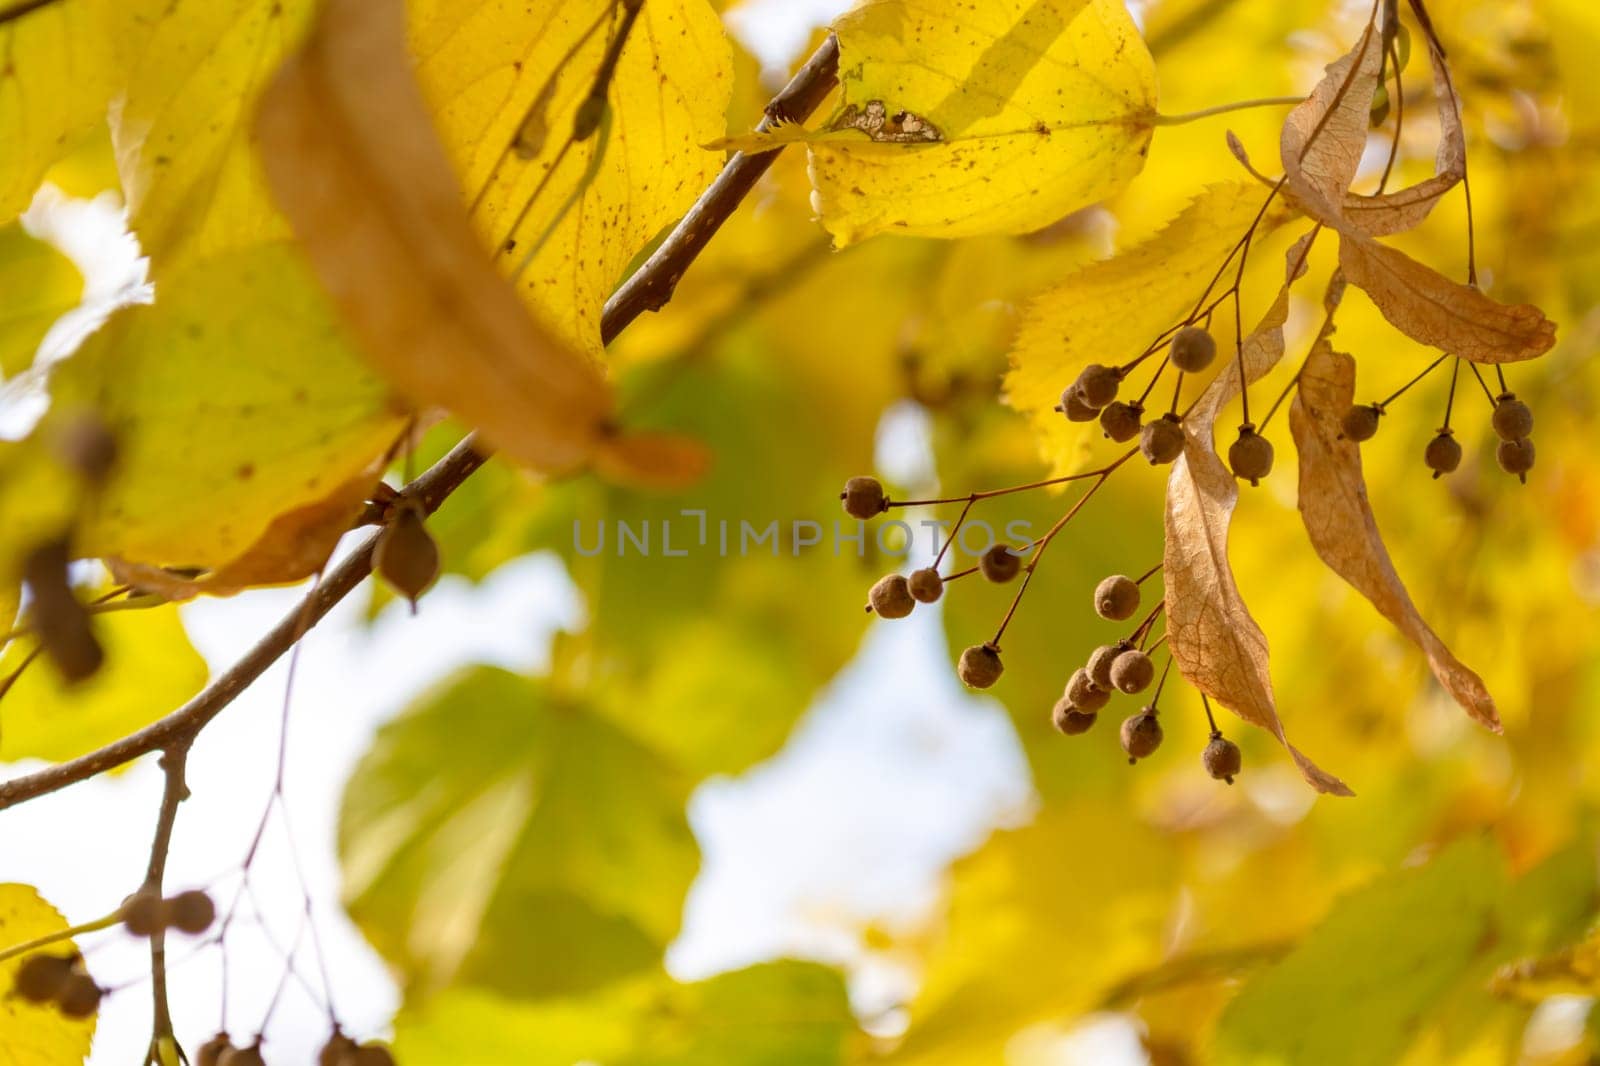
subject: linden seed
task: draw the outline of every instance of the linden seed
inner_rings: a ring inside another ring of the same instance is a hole
[[[995,544],[988,548],[980,558],[979,563],[980,570],[984,577],[993,583],[1006,583],[1014,579],[1020,571],[1023,559],[1006,544]]]
[[[909,575],[908,582],[909,591],[913,598],[921,603],[930,604],[939,600],[942,595],[944,581],[934,568],[923,568],[914,571]]]
[[[216,916],[215,906],[208,894],[200,890],[190,890],[179,893],[165,902],[166,917],[170,925],[187,934],[198,935],[210,927]]]
[[[122,922],[127,932],[138,937],[148,937],[165,928],[167,923],[163,901],[156,892],[141,890],[126,898],[121,909]]]
[[[64,1017],[75,1019],[87,1018],[96,1011],[104,992],[87,973],[77,972],[70,974],[57,993],[55,1000],[57,1008]]]
[[[1218,734],[1212,736],[1202,755],[1203,767],[1213,779],[1225,781],[1230,784],[1241,769],[1242,757],[1239,746]]]
[[[219,1033],[197,1049],[196,1066],[220,1066],[222,1056],[235,1049],[226,1033]]]
[[[1511,441],[1523,440],[1530,436],[1533,426],[1533,414],[1527,404],[1516,398],[1514,394],[1508,392],[1500,395],[1496,402],[1492,416],[1492,424],[1496,433],[1502,440]]]
[[[1128,641],[1121,641],[1116,644],[1099,646],[1091,655],[1086,668],[1090,678],[1096,686],[1108,692],[1114,688],[1111,676],[1112,664],[1117,657],[1132,647]]]
[[[1070,678],[1066,686],[1064,696],[1078,710],[1085,713],[1093,713],[1106,705],[1110,697],[1109,691],[1094,684],[1086,668],[1078,668]]]
[[[1136,649],[1131,649],[1116,657],[1111,668],[1112,683],[1118,691],[1130,694],[1142,691],[1149,686],[1154,677],[1154,669],[1152,661],[1146,653]]]
[[[1379,84],[1369,107],[1369,123],[1371,128],[1381,127],[1390,113],[1390,98],[1385,86]]]
[[[1457,469],[1463,455],[1462,447],[1453,437],[1452,431],[1447,428],[1440,430],[1426,447],[1424,457],[1426,465],[1433,471],[1433,477],[1437,478]]]
[[[869,602],[872,610],[882,618],[897,619],[905,617],[911,613],[916,602],[912,595],[907,578],[898,574],[890,574],[885,576],[873,585],[869,593]]]
[[[1249,480],[1252,486],[1259,484],[1259,480],[1267,476],[1272,469],[1274,453],[1270,441],[1256,432],[1253,426],[1247,423],[1241,426],[1238,439],[1230,446],[1228,455],[1230,468],[1236,477]]]
[[[83,681],[97,672],[104,660],[104,651],[93,631],[90,615],[71,587],[67,572],[72,550],[63,537],[41,545],[27,556],[23,564],[23,581],[33,597],[27,613],[38,639],[64,680],[71,684]]]
[[[14,982],[14,992],[23,999],[31,1003],[40,1004],[55,1000],[63,987],[74,971],[76,956],[61,956],[49,954],[35,954],[26,958],[17,969]]]
[[[1093,598],[1095,611],[1101,617],[1108,620],[1119,621],[1129,619],[1137,610],[1140,603],[1140,590],[1138,584],[1125,575],[1113,575],[1102,580],[1096,587]]]
[[[318,1054],[318,1066],[352,1066],[360,1047],[351,1037],[336,1029]]]
[[[1182,453],[1184,445],[1184,431],[1177,416],[1169,412],[1159,419],[1146,423],[1141,429],[1140,449],[1152,465],[1171,463]]]
[[[1097,714],[1093,712],[1083,712],[1074,707],[1071,701],[1064,696],[1055,703],[1052,712],[1052,723],[1059,732],[1069,736],[1080,735],[1092,727],[1097,720]]]
[[[958,675],[964,683],[973,688],[985,689],[993,685],[1003,673],[1003,665],[998,650],[989,644],[970,646],[962,652],[958,666]]]
[[[1163,732],[1153,708],[1147,707],[1122,722],[1120,734],[1121,745],[1128,756],[1131,764],[1154,753],[1159,747],[1163,738]]]
[[[1059,408],[1071,422],[1089,422],[1098,418],[1099,409],[1087,403],[1077,385],[1075,384],[1063,391]]]
[[[1216,353],[1215,341],[1207,331],[1199,327],[1188,326],[1179,330],[1173,339],[1169,351],[1169,361],[1177,369],[1185,373],[1197,373],[1206,369],[1214,360]]]
[[[1078,377],[1074,387],[1082,401],[1087,405],[1098,410],[1115,400],[1121,379],[1121,372],[1116,368],[1094,363],[1085,367]]]
[[[233,1048],[223,1053],[219,1061],[219,1066],[265,1066],[265,1061],[258,1045],[245,1048]]]
[[[374,1043],[368,1043],[360,1046],[351,1062],[351,1066],[395,1066],[395,1061],[392,1054],[385,1045]]]
[[[888,506],[888,499],[880,482],[875,478],[867,476],[858,476],[849,479],[840,495],[844,510],[850,516],[861,520],[869,519],[883,512]]]
[[[1383,408],[1376,403],[1366,405],[1353,405],[1346,411],[1341,420],[1341,429],[1343,438],[1358,443],[1371,439],[1377,432],[1381,416],[1385,413]]]
[[[1502,440],[1497,448],[1497,460],[1502,469],[1509,473],[1517,475],[1525,482],[1527,473],[1535,464],[1535,448],[1531,439],[1524,438],[1519,440]]]
[[[373,558],[374,568],[388,584],[410,601],[414,609],[418,598],[433,584],[440,574],[440,559],[438,546],[426,527],[422,509],[414,503],[403,502],[379,534]]]
[[[1102,409],[1099,415],[1099,421],[1105,436],[1118,443],[1126,442],[1138,436],[1141,428],[1143,409],[1140,404],[1117,401],[1109,404]]]

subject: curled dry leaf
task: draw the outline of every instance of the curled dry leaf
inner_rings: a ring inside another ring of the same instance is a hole
[[[1324,562],[1371,602],[1403,634],[1423,651],[1437,680],[1472,717],[1496,733],[1501,729],[1494,702],[1479,676],[1459,661],[1420,616],[1392,563],[1381,538],[1367,494],[1358,445],[1341,437],[1341,416],[1354,400],[1356,363],[1350,355],[1334,351],[1326,339],[1319,339],[1308,355],[1290,411],[1290,420],[1299,460],[1299,508],[1312,545]]]
[[[1465,143],[1459,104],[1444,57],[1429,47],[1439,131],[1434,174],[1412,186],[1371,196],[1349,192],[1368,140],[1369,111],[1382,67],[1382,45],[1378,34],[1369,28],[1349,53],[1333,63],[1309,97],[1288,114],[1281,133],[1280,148],[1290,198],[1310,216],[1344,233],[1377,236],[1408,231],[1422,222],[1441,197],[1463,179],[1466,164]]]
[[[1369,25],[1352,51],[1328,66],[1325,75],[1305,101],[1295,107],[1286,118],[1280,136],[1280,152],[1289,195],[1309,216],[1337,228],[1342,223],[1341,203],[1358,170],[1367,139],[1369,110],[1382,64],[1382,48],[1378,33]]]
[[[1390,324],[1419,343],[1480,363],[1506,363],[1536,358],[1555,344],[1555,324],[1533,305],[1503,305],[1471,286],[1457,283],[1395,249],[1358,234],[1345,233],[1341,236],[1340,265],[1349,282],[1365,290]]]
[[[1213,426],[1220,409],[1241,391],[1236,361],[1216,377],[1185,418],[1185,448],[1169,475],[1165,512],[1164,577],[1168,641],[1176,665],[1190,683],[1252,724],[1268,730],[1286,746],[1305,779],[1320,792],[1352,796],[1348,785],[1321,769],[1288,742],[1277,712],[1270,678],[1267,640],[1243,601],[1228,560],[1228,535],[1237,496],[1236,480],[1213,448]],[[1243,344],[1245,378],[1253,382],[1271,370],[1284,354],[1283,326],[1288,314],[1287,286]],[[1290,250],[1291,278],[1303,265],[1304,240]]]
[[[256,121],[269,186],[368,358],[413,405],[444,407],[479,429],[489,442],[523,464],[546,471],[566,471],[585,465],[603,445],[611,468],[651,481],[681,477],[655,454],[649,470],[634,471],[607,428],[612,393],[595,366],[537,322],[496,270],[471,229],[454,173],[432,124],[405,49],[404,5],[397,0],[328,0],[301,51],[287,62],[263,96]]]

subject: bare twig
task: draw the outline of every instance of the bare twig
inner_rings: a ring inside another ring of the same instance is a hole
[[[645,263],[614,292],[604,307],[601,328],[602,341],[608,343],[644,310],[658,310],[667,304],[685,270],[776,159],[777,151],[751,155],[737,153],[731,157],[717,178]],[[770,129],[780,123],[804,120],[821,103],[837,82],[838,44],[831,34],[767,108],[767,115],[757,126],[758,132]]]
[[[187,757],[192,737],[191,733],[177,739],[163,751],[160,761],[165,776],[162,799],[145,879],[140,891],[159,898],[163,893],[163,880],[179,805],[188,795],[185,770]],[[174,1039],[166,979],[165,928],[159,922],[149,936],[150,945],[153,1006],[153,1030],[147,1062],[160,1062],[163,1043]]]
[[[83,756],[0,784],[0,810],[57,790],[109,770],[148,753],[188,742],[371,573],[375,535],[332,569],[295,609],[270,630],[244,657],[183,706],[146,727]],[[734,155],[714,182],[643,265],[613,295],[603,310],[601,336],[609,342],[644,311],[664,307],[685,271],[774,160],[776,151],[756,156]],[[776,121],[801,121],[815,109],[837,82],[838,42],[830,36],[771,104],[763,128]],[[491,451],[473,435],[468,436],[402,491],[430,514],[487,459]]]

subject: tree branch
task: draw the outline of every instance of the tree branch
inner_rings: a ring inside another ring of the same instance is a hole
[[[22,0],[18,3],[0,11],[0,26],[16,21],[33,12],[39,10],[57,2],[57,0]]]
[[[55,791],[107,771],[153,751],[184,746],[372,572],[374,535],[334,568],[242,658],[186,704],[148,726],[88,754],[0,784],[0,810]],[[613,295],[603,310],[601,334],[609,342],[644,311],[665,306],[685,271],[776,158],[777,151],[751,156],[739,153],[730,158],[719,175],[642,266]],[[837,82],[838,42],[831,35],[769,105],[761,129],[782,121],[800,121],[811,114]],[[430,515],[489,457],[490,450],[470,434],[401,492],[420,502]]]
[[[645,310],[657,311],[667,304],[685,271],[758,180],[776,160],[778,151],[752,155],[737,153],[728,160],[723,170],[644,264],[614,292],[604,307],[601,326],[602,343],[608,343]],[[838,43],[831,34],[768,106],[756,129],[762,133],[782,123],[802,121],[817,108],[837,83]]]

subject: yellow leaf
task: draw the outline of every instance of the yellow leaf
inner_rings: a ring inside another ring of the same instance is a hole
[[[1333,351],[1326,339],[1318,339],[1300,373],[1299,384],[1289,414],[1299,462],[1299,508],[1313,546],[1324,561],[1373,603],[1398,629],[1424,652],[1439,683],[1469,714],[1496,733],[1501,729],[1492,697],[1477,674],[1461,663],[1420,616],[1392,563],[1380,535],[1368,498],[1358,445],[1342,438],[1341,417],[1354,401],[1355,362],[1349,355]]]
[[[0,702],[0,755],[6,759],[39,758],[59,761],[75,757],[140,728],[192,697],[206,681],[207,667],[186,636],[174,605],[148,609],[111,612],[96,616],[92,626],[106,653],[105,662],[93,677],[76,685],[66,685],[45,657],[33,662]],[[33,641],[25,636],[13,643],[0,663],[0,676],[8,675],[32,649]]]
[[[773,135],[734,139],[728,146],[757,150],[799,139],[809,142],[815,207],[840,248],[881,232],[942,237],[1035,231],[1122,188],[1142,168],[1155,117],[1156,84],[1153,62],[1121,0],[1002,0],[977,5],[950,0],[885,0],[860,6],[834,24],[840,47],[840,78],[846,107],[827,130],[807,132],[788,127]]]
[[[57,367],[50,383],[55,406],[41,433],[85,410],[96,412],[118,444],[117,462],[104,489],[86,501],[74,542],[78,554],[137,563],[222,568],[252,551],[269,552],[261,541],[278,516],[334,498],[348,499],[348,483],[363,476],[369,488],[405,423],[389,403],[389,390],[346,347],[330,310],[292,248],[279,244],[236,251],[186,266],[165,282],[155,305],[124,308],[78,352]],[[303,577],[315,567],[297,566],[278,574],[253,574],[256,581],[287,581]],[[336,538],[320,539],[323,555]]]
[[[138,0],[118,5],[119,33],[144,32],[143,42],[127,71],[126,90],[112,111],[112,128],[131,227],[151,261],[158,284],[167,268],[243,246],[284,239],[288,230],[266,195],[249,128],[249,118],[264,83],[303,33],[313,7],[310,0]]]
[[[424,0],[409,5],[411,51],[418,58],[417,75],[450,155],[472,200],[474,225],[505,271],[515,271],[523,297],[566,343],[599,357],[601,346],[599,320],[604,301],[642,247],[683,213],[721,168],[722,156],[699,147],[721,134],[733,80],[732,57],[718,17],[705,0],[651,0],[642,6],[621,53],[606,96],[614,122],[602,159],[586,187],[581,184],[602,147],[600,134],[567,147],[577,111],[590,90],[623,8],[612,0],[553,0],[534,4],[494,0]],[[529,261],[529,250],[548,229],[549,237]]]
[[[1059,474],[1072,473],[1081,467],[1091,444],[1102,436],[1097,423],[1071,423],[1052,408],[1060,402],[1061,393],[1087,364],[1122,365],[1139,356],[1154,339],[1190,314],[1229,253],[1260,210],[1267,193],[1252,183],[1233,183],[1209,187],[1157,235],[1111,259],[1088,266],[1036,297],[1027,307],[1011,356],[1012,368],[1005,381],[1007,400],[1013,408],[1031,417],[1045,457]],[[1285,208],[1269,209],[1256,230],[1261,237],[1293,216]]]
[[[4,71],[0,76],[0,188],[0,223],[9,221],[26,208],[45,173],[104,117],[117,63],[115,42],[108,30],[109,11],[119,0],[59,0],[0,25],[0,50]]]
[[[9,1066],[78,1066],[87,1057],[96,1026],[96,1017],[70,1021],[51,1005],[33,1005],[11,994],[16,972],[28,955],[22,955],[0,963],[0,1061]],[[30,886],[17,883],[0,883],[0,949],[56,933],[69,927],[62,916]],[[62,940],[43,950],[63,956],[74,950],[71,940]]]
[[[0,374],[9,379],[29,367],[43,337],[55,320],[78,304],[83,286],[81,275],[69,259],[49,244],[29,234],[16,222],[0,227],[0,293],[4,293],[4,303],[0,305]]]
[[[501,278],[469,229],[454,177],[434,134],[403,49],[403,8],[398,1],[334,0],[325,5],[304,49],[288,62],[263,98],[257,128],[273,193],[290,216],[322,280],[375,365],[420,407],[441,405],[482,430],[489,441],[527,465],[557,472],[577,467],[601,444],[611,396],[597,369],[535,322]]]

